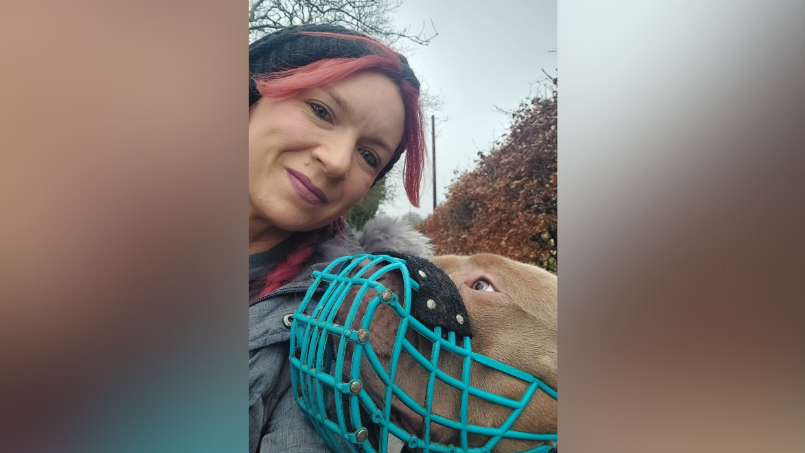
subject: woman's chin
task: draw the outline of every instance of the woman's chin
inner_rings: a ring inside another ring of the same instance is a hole
[[[268,212],[269,221],[279,229],[292,232],[310,232],[322,228],[331,224],[341,217],[342,215],[322,217],[315,219],[311,219],[309,214],[296,213],[291,210],[281,210],[278,212]]]

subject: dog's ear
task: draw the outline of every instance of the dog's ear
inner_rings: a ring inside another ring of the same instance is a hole
[[[430,258],[430,261],[445,272],[449,276],[453,274],[461,265],[464,261],[465,263],[468,258],[466,256],[452,255],[441,255]]]

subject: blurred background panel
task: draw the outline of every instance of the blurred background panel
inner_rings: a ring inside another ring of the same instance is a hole
[[[247,447],[247,412],[246,207],[243,202],[247,186],[246,84],[248,31],[242,7],[224,2],[4,2],[0,9],[0,100],[0,204],[3,208],[0,225],[0,301],[0,451],[106,452],[111,451],[244,451]]]
[[[805,225],[805,127],[805,29],[801,26],[805,4],[794,1],[751,1],[601,2],[559,1],[559,53],[561,92],[559,107],[559,171],[563,184],[558,208],[563,256],[560,280],[560,436],[563,452],[801,452],[805,443],[805,295],[802,232]]]

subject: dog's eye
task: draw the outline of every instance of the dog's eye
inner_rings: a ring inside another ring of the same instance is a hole
[[[494,288],[492,286],[488,281],[481,279],[476,281],[473,285],[473,289],[479,291],[495,292]]]

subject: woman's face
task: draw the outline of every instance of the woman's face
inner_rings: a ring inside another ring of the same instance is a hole
[[[395,84],[386,77],[376,73],[366,72],[354,75],[344,81],[303,91],[292,97],[281,99],[262,98],[251,108],[249,116],[249,197],[250,219],[263,219],[269,225],[285,231],[308,231],[325,226],[345,214],[362,199],[379,173],[391,159],[403,137],[405,112],[402,99]]]

